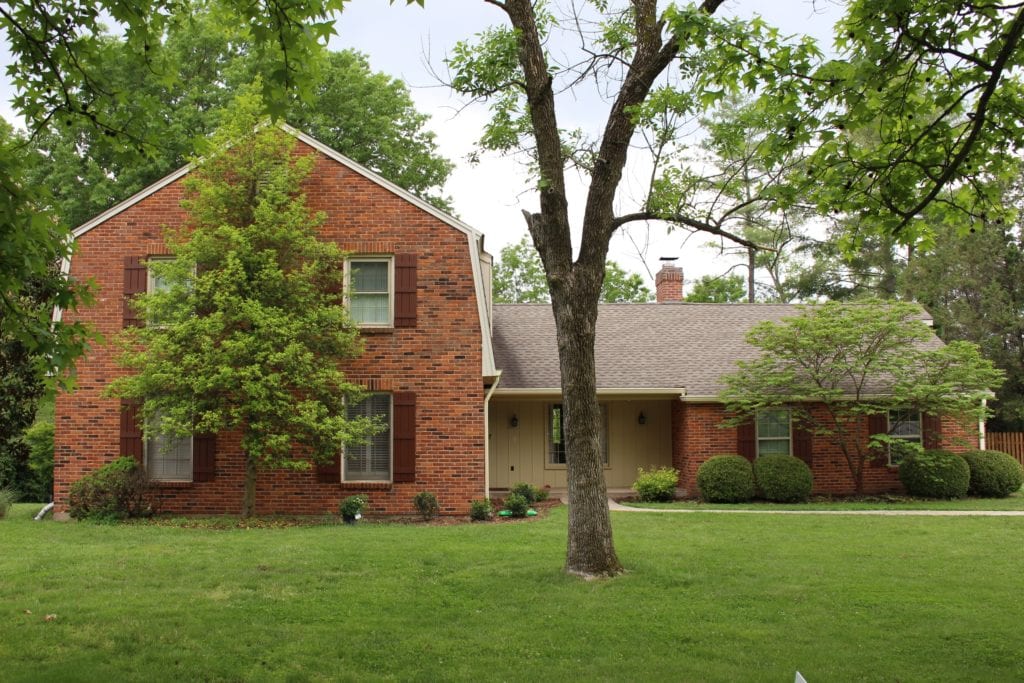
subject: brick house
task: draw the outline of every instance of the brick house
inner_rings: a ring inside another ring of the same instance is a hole
[[[682,269],[667,264],[656,276],[657,304],[601,304],[597,325],[596,358],[598,397],[604,417],[601,436],[605,459],[605,480],[610,489],[627,489],[635,479],[637,467],[673,466],[680,471],[679,487],[688,495],[696,495],[696,469],[714,454],[738,453],[752,460],[765,453],[788,453],[804,459],[813,471],[815,493],[849,494],[856,488],[846,460],[836,446],[799,428],[787,410],[767,411],[739,428],[719,427],[726,415],[717,394],[725,387],[720,378],[736,369],[736,360],[754,360],[760,352],[745,342],[746,333],[761,320],[777,321],[797,314],[796,306],[783,304],[711,304],[683,302]],[[494,305],[494,355],[502,376],[489,404],[489,485],[500,489],[522,480],[558,489],[566,487],[565,455],[560,436],[560,381],[553,315],[548,304]],[[877,416],[863,422],[862,437],[866,443],[870,434],[889,433],[933,447],[961,450],[978,447],[978,426],[903,411]],[[872,460],[864,474],[864,492],[901,491],[897,467],[885,459]],[[928,344],[941,344],[936,336]]]
[[[261,471],[257,488],[257,513],[315,514],[336,511],[340,499],[355,493],[368,494],[372,513],[410,513],[418,491],[435,492],[444,514],[467,514],[470,501],[520,481],[565,488],[565,451],[561,442],[558,362],[551,309],[545,305],[491,305],[490,296],[491,256],[483,249],[483,235],[302,133],[285,127],[298,141],[297,152],[316,155],[316,164],[304,187],[310,208],[327,215],[320,234],[350,253],[351,276],[364,278],[351,296],[350,310],[363,329],[365,352],[343,369],[373,394],[355,410],[384,417],[390,429],[331,463],[303,472]],[[793,314],[790,305],[682,304],[682,270],[667,265],[657,276],[658,304],[602,304],[597,339],[598,394],[605,415],[602,434],[609,488],[628,488],[639,466],[671,465],[681,470],[680,487],[692,494],[697,466],[713,454],[738,452],[752,458],[764,452],[791,452],[811,464],[817,492],[850,492],[854,488],[842,455],[793,428],[785,414],[767,415],[745,428],[719,429],[724,410],[716,398],[721,376],[755,353],[743,337],[754,323]],[[146,465],[163,511],[198,514],[237,513],[241,508],[244,463],[238,433],[194,438],[175,443],[145,442],[131,406],[102,395],[110,379],[125,371],[115,363],[117,351],[111,341],[124,325],[139,324],[129,303],[132,296],[157,286],[145,264],[167,254],[163,229],[183,222],[181,179],[190,171],[186,166],[74,230],[78,251],[66,265],[73,277],[97,283],[96,305],[66,315],[87,322],[105,337],[77,364],[77,390],[57,397],[54,496],[57,514],[65,513],[70,484],[120,454],[134,456]],[[906,437],[955,447],[977,444],[977,433],[948,421],[904,416],[900,428]],[[864,477],[867,492],[899,489],[895,468],[882,461]],[[885,416],[864,427],[864,436],[892,428]]]
[[[373,513],[411,512],[413,495],[426,489],[437,494],[443,513],[466,514],[470,500],[485,497],[485,389],[496,377],[489,336],[488,305],[491,259],[483,248],[483,235],[296,130],[285,128],[298,139],[296,153],[316,155],[316,164],[304,187],[310,208],[327,214],[320,234],[351,254],[348,266],[365,281],[359,289],[364,300],[349,302],[363,330],[365,351],[344,368],[348,376],[374,393],[361,408],[390,422],[390,429],[345,458],[306,472],[260,472],[257,491],[258,513],[319,513],[337,510],[339,500],[354,493],[367,493]],[[77,390],[57,397],[54,494],[57,513],[65,512],[70,484],[120,454],[133,455],[146,464],[164,511],[201,514],[236,513],[241,509],[244,463],[238,433],[191,439],[162,449],[159,443],[145,443],[131,408],[102,395],[109,380],[120,373],[112,340],[123,326],[136,323],[130,297],[157,285],[147,273],[146,262],[167,253],[163,229],[183,222],[181,179],[190,171],[185,166],[73,231],[78,251],[67,266],[75,279],[92,280],[98,285],[95,305],[67,315],[87,322],[104,336],[77,365]]]

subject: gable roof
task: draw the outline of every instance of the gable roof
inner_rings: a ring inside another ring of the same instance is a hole
[[[480,232],[340,153],[305,133],[285,123],[276,124],[281,129],[324,155],[466,235],[472,266],[482,340],[482,376],[491,378],[496,375],[491,339],[488,333],[490,326],[481,259],[484,252],[484,235]],[[98,226],[186,175],[195,168],[193,164],[188,164],[171,173],[73,230],[72,235],[76,239]],[[70,270],[70,258],[62,261],[62,270],[66,275]],[[62,311],[55,308],[53,319],[59,322]]]
[[[761,352],[746,342],[746,334],[756,324],[765,320],[776,322],[800,313],[796,305],[784,304],[625,303],[600,305],[595,348],[598,391],[606,393],[660,393],[684,395],[689,399],[716,400],[724,385],[719,378],[735,371],[737,360],[755,360]],[[498,393],[559,393],[561,385],[553,313],[549,304],[500,304],[494,306],[494,349],[496,365],[503,373]],[[928,345],[941,343],[936,337]]]

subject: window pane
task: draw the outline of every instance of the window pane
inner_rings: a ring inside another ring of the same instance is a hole
[[[921,435],[921,430],[920,413],[917,411],[903,410],[894,410],[889,413],[890,434],[895,437],[913,440],[919,440]]]
[[[758,442],[758,456],[777,454],[789,455],[790,443],[788,439],[763,439]]]
[[[563,427],[563,412],[561,404],[555,404],[550,407],[549,434],[549,464],[566,464],[566,450]],[[607,433],[607,406],[602,403],[599,407],[601,411],[599,439],[599,446],[604,464],[609,463],[609,455]]]
[[[790,415],[788,410],[768,410],[757,413],[757,433],[759,438],[771,437],[784,438],[788,439],[790,432]]]
[[[389,294],[353,294],[350,298],[350,314],[353,320],[362,323],[375,323],[386,324],[390,322],[389,309]]]
[[[354,293],[385,293],[389,292],[388,273],[389,269],[387,261],[369,261],[367,262],[352,262],[351,288]]]
[[[562,405],[552,405],[550,412],[550,422],[549,461],[553,464],[565,464],[565,449],[562,425]]]
[[[347,447],[344,461],[344,479],[351,481],[388,481],[391,477],[391,441],[390,420],[391,398],[389,394],[373,394],[360,403],[347,407],[348,418],[353,419],[359,417],[379,417],[384,429],[368,439],[367,443]]]
[[[149,477],[154,480],[191,481],[192,477],[192,437],[176,438],[168,435],[154,434],[146,441],[146,466]],[[158,415],[151,424],[155,427],[158,423]]]

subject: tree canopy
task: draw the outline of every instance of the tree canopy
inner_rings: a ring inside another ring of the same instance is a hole
[[[242,98],[238,112],[214,135],[213,145],[186,180],[186,224],[167,242],[174,259],[147,264],[163,287],[139,297],[138,306],[147,325],[124,330],[122,363],[134,373],[112,381],[109,392],[139,402],[146,436],[161,433],[176,436],[240,430],[246,461],[244,515],[254,514],[257,470],[267,468],[307,469],[310,462],[334,459],[345,443],[363,439],[378,427],[367,418],[348,418],[345,405],[360,401],[363,390],[348,381],[336,363],[360,352],[358,330],[348,317],[342,294],[344,255],[333,242],[319,241],[315,231],[323,218],[308,209],[300,184],[312,168],[313,156],[293,157],[294,138],[273,126],[262,126],[252,99]]]
[[[738,371],[724,378],[726,388],[719,396],[734,417],[726,422],[734,425],[752,418],[759,411],[783,407],[792,411],[793,419],[816,435],[825,437],[843,453],[859,493],[862,487],[865,462],[879,455],[878,442],[864,442],[861,431],[868,416],[900,410],[947,416],[977,424],[987,413],[982,403],[1002,381],[1003,373],[982,357],[976,345],[960,341],[943,346],[927,345],[933,334],[921,319],[922,311],[915,303],[871,301],[853,304],[834,302],[802,307],[800,314],[779,323],[765,321],[752,328],[746,340],[763,353],[757,360],[738,363]]]
[[[550,296],[541,261],[536,249],[524,238],[519,242],[502,248],[493,275],[494,299],[496,303],[550,303]],[[626,272],[615,261],[607,261],[600,299],[605,303],[646,302],[653,300],[653,295],[639,274]]]
[[[747,295],[744,278],[736,274],[727,274],[722,276],[715,276],[705,275],[694,282],[684,300],[695,303],[733,303],[745,301]]]

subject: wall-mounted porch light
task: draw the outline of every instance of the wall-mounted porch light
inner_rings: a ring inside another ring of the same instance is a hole
[[[517,428],[519,425],[519,420],[517,416],[518,415],[513,414],[510,420],[510,426],[513,428]]]
[[[645,425],[647,420],[647,419],[645,415],[642,410],[639,414],[638,419],[638,424],[641,425]]]

